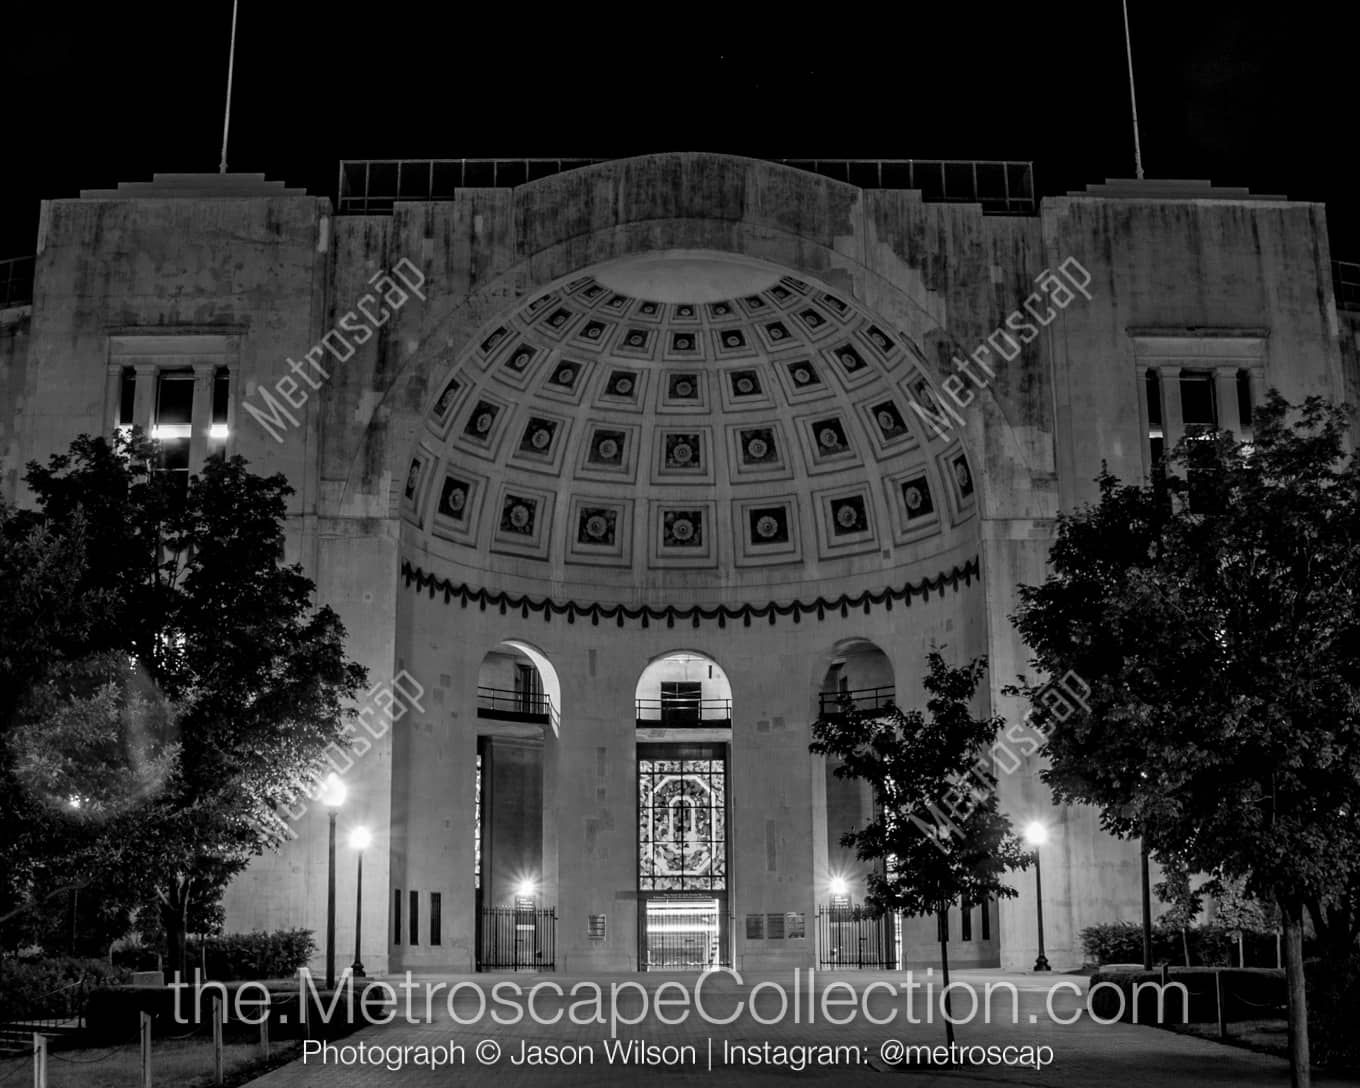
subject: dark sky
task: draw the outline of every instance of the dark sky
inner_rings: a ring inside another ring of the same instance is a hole
[[[1134,174],[1122,22],[1118,0],[985,3],[660,6],[453,4],[306,5],[242,0],[229,165],[333,197],[341,157],[613,156],[662,150],[713,150],[772,157],[1033,159],[1041,194]],[[39,201],[166,171],[214,171],[218,164],[231,0],[79,6],[52,1],[7,11],[0,22],[0,80],[6,96],[0,257],[33,252]],[[1328,5],[1308,3],[1263,6],[1129,0],[1145,168],[1149,177],[1192,177],[1328,203],[1334,256],[1360,258],[1360,199],[1342,161],[1354,143],[1353,26]]]

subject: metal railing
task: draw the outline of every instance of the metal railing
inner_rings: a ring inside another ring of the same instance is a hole
[[[1331,264],[1336,305],[1342,310],[1360,311],[1360,263],[1348,261],[1334,260]]]
[[[0,259],[0,309],[31,304],[33,300],[35,257],[28,256],[5,259]]]
[[[851,709],[862,712],[883,709],[893,704],[895,697],[895,689],[892,685],[867,688],[822,692],[819,696],[819,712],[822,717],[842,715]]]
[[[873,915],[863,908],[835,905],[818,907],[818,966],[835,969],[896,968],[897,964],[894,919],[891,914]]]
[[[396,202],[450,200],[461,188],[512,187],[562,172],[608,161],[602,158],[463,158],[459,159],[348,159],[340,160],[336,207],[340,214],[390,214]],[[793,158],[769,160],[868,189],[918,189],[927,202],[979,203],[985,213],[1029,215],[1036,211],[1033,163],[1027,161]]]
[[[552,970],[555,966],[555,936],[556,914],[554,908],[532,909],[510,908],[484,908],[480,911],[477,948],[477,967],[479,971],[498,970]]]
[[[550,698],[543,692],[529,692],[483,686],[477,688],[477,711],[479,717],[504,720],[532,722],[547,725],[555,713]]]
[[[667,696],[659,699],[636,699],[636,722],[638,727],[656,726],[667,727],[731,727],[731,701],[727,699],[705,698],[682,696]]]

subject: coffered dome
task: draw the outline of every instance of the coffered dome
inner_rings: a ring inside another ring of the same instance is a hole
[[[934,435],[910,405],[934,406],[918,353],[902,335],[840,295],[756,263],[691,256],[670,261],[656,256],[605,266],[541,293],[483,330],[435,389],[404,488],[402,518],[422,532],[408,536],[407,554],[423,567],[475,587],[623,603],[759,602],[801,593],[811,582],[836,591],[875,589],[932,574],[972,555],[965,527],[977,511],[972,472],[960,443]]]

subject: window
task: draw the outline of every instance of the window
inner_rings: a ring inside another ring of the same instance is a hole
[[[980,914],[980,920],[981,940],[986,941],[991,939],[990,925],[989,900],[985,898],[979,905],[981,909]]]
[[[430,896],[430,932],[429,943],[436,946],[441,944],[442,936],[442,894],[438,892],[432,892]]]
[[[1236,379],[1236,385],[1239,419],[1243,430],[1250,429],[1252,424],[1252,409],[1251,376],[1249,370],[1239,368]]]
[[[409,924],[408,928],[409,938],[409,944],[413,946],[419,944],[419,893],[413,889],[409,894]]]
[[[227,367],[219,366],[214,373],[212,397],[210,439],[221,440],[228,438],[230,395],[230,374]]]
[[[516,709],[521,714],[542,713],[544,709],[542,682],[537,669],[532,665],[518,663],[515,665],[514,686]]]
[[[401,889],[394,889],[393,906],[393,943],[399,946],[402,942],[402,906],[403,898]]]
[[[702,683],[697,681],[667,682],[663,680],[660,684],[661,722],[663,726],[677,726],[698,725],[700,721]]]
[[[960,907],[961,911],[960,932],[960,940],[966,942],[972,940],[972,904],[965,899],[961,901]]]
[[[1146,373],[1145,390],[1148,424],[1148,438],[1150,450],[1150,461],[1154,474],[1162,470],[1165,457],[1165,432],[1163,419],[1160,375],[1155,368],[1149,368]]]
[[[1180,379],[1182,418],[1187,435],[1202,434],[1217,428],[1218,418],[1212,373],[1186,370],[1182,372]]]
[[[190,448],[192,432],[192,413],[195,382],[193,370],[165,370],[158,374],[152,436],[159,443],[158,470],[172,480],[176,494],[187,494],[187,483],[190,471]]]
[[[135,404],[136,374],[133,367],[122,367],[120,381],[118,424],[120,428],[125,427],[131,427],[135,421]]]
[[[648,747],[640,745],[639,776],[639,890],[657,892],[725,891],[726,885],[726,762],[720,750],[709,747],[677,748],[663,746],[655,752],[663,758],[653,758]]]

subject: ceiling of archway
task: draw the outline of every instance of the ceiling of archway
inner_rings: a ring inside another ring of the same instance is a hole
[[[480,334],[435,393],[404,487],[402,517],[423,530],[424,547],[474,571],[483,586],[547,578],[554,588],[615,600],[721,588],[723,595],[751,600],[792,583],[889,580],[886,574],[952,545],[977,508],[972,473],[961,445],[932,436],[909,404],[928,403],[917,355],[901,335],[845,298],[792,276],[760,272],[765,288],[721,300],[671,301],[616,289],[624,280],[660,296],[675,296],[675,269],[603,270],[538,294]],[[701,297],[734,273],[706,277]]]

